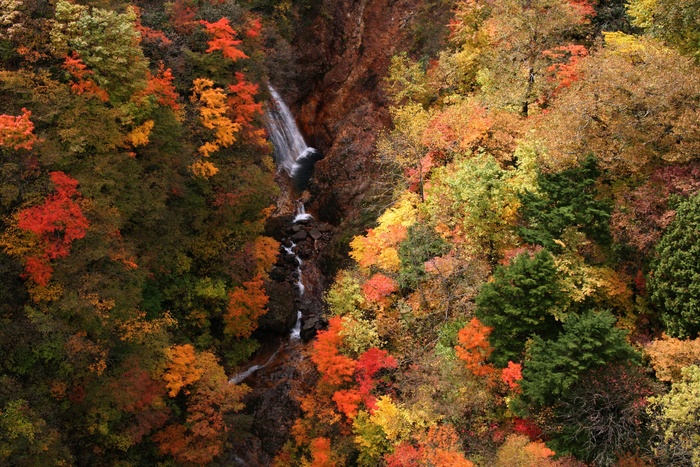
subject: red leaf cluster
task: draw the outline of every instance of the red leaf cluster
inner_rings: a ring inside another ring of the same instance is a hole
[[[48,197],[44,204],[22,210],[19,214],[18,226],[22,229],[33,232],[38,237],[43,254],[39,257],[28,257],[25,267],[25,272],[35,283],[45,286],[48,282],[53,271],[48,263],[51,260],[68,256],[73,241],[84,237],[88,228],[89,224],[82,211],[78,202],[82,196],[77,189],[78,181],[62,172],[58,171],[49,174],[56,191]]]
[[[362,289],[363,293],[368,300],[374,302],[379,302],[386,297],[398,290],[398,284],[392,279],[380,273],[376,273],[367,281],[363,284]]]
[[[206,52],[210,53],[219,49],[225,58],[235,61],[239,59],[247,58],[246,54],[237,47],[243,42],[235,39],[236,31],[232,29],[227,18],[223,17],[218,21],[213,23],[203,20],[199,21],[205,28],[207,33],[211,38],[208,43],[209,47]]]
[[[4,114],[0,115],[0,147],[7,147],[16,150],[22,149],[31,150],[34,144],[38,141],[37,137],[33,134],[34,128],[34,124],[30,121],[31,112],[24,108],[22,108],[22,115],[16,116],[8,115]]]
[[[89,70],[75,50],[71,56],[66,56],[63,67],[73,76],[74,80],[71,84],[71,90],[78,95],[85,95],[90,98],[96,98],[104,102],[109,102],[109,97],[107,92],[98,86],[93,80],[88,77],[95,73]]]

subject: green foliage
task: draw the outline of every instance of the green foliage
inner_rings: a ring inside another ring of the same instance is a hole
[[[631,361],[636,361],[640,358],[626,340],[627,332],[615,326],[616,318],[607,311],[588,311],[578,316],[572,315],[564,322],[562,331],[556,339],[545,340],[538,336],[534,337],[523,369],[521,385],[524,399],[537,405],[552,404],[559,398],[569,393],[584,372],[612,363]]]
[[[409,227],[407,237],[399,246],[398,252],[401,263],[399,271],[398,281],[401,287],[405,289],[413,289],[423,280],[427,277],[424,265],[425,262],[437,256],[443,255],[449,251],[450,247],[449,243],[446,241],[429,226],[422,223],[416,223]]]
[[[132,6],[123,14],[112,11],[74,4],[61,0],[56,5],[56,21],[51,32],[52,47],[57,56],[69,55],[71,51],[77,51],[90,70],[94,71],[97,84],[107,90],[118,102],[122,102],[136,90],[145,85],[145,73],[147,69],[147,63],[139,45],[140,35],[135,26],[136,15]]]
[[[649,31],[652,35],[661,39],[670,45],[676,47],[685,53],[694,56],[696,60],[700,59],[700,3],[696,0],[633,0],[628,3],[628,12],[633,18],[633,24]]]
[[[656,305],[669,334],[675,337],[695,337],[700,330],[700,239],[697,234],[700,227],[700,194],[697,194],[678,206],[676,217],[669,226],[656,247],[656,255],[648,282],[652,303]]]
[[[338,316],[361,317],[363,313],[366,303],[358,278],[348,271],[342,271],[338,275],[335,281],[326,294],[326,301],[329,307],[329,311],[332,316]]]
[[[555,337],[562,326],[553,315],[560,309],[566,298],[559,285],[553,256],[544,249],[533,256],[528,253],[521,253],[507,267],[499,266],[495,269],[493,282],[486,283],[482,286],[476,299],[476,315],[484,324],[493,328],[488,340],[494,349],[490,359],[499,367],[506,367],[508,360],[521,361],[526,339],[537,336],[549,339]]]
[[[555,243],[568,227],[574,227],[585,233],[594,240],[603,244],[610,242],[609,224],[611,207],[609,202],[597,199],[597,181],[600,174],[595,158],[590,156],[578,166],[556,173],[539,173],[538,178],[538,191],[525,191],[519,196],[522,203],[520,213],[526,225],[518,229],[518,233],[525,242],[543,246],[552,251],[561,251],[560,246]]]

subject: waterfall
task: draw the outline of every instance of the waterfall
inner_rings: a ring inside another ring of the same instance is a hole
[[[293,223],[308,221],[308,220],[313,218],[314,217],[310,214],[306,213],[304,203],[300,201],[299,201],[297,205],[296,215],[295,216],[293,220]]]
[[[268,83],[268,88],[272,99],[266,110],[266,117],[267,128],[274,147],[275,157],[278,167],[285,170],[292,179],[297,190],[302,191],[305,187],[311,175],[315,163],[322,158],[321,153],[306,144],[290,111],[275,88]]]

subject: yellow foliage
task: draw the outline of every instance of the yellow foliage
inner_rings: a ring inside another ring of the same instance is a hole
[[[369,230],[365,236],[357,236],[350,242],[351,250],[350,255],[361,267],[366,268],[373,266],[389,271],[397,272],[400,264],[397,248],[400,242],[406,238],[408,228],[416,222],[417,214],[418,195],[406,191],[392,208],[388,209],[378,220],[379,225],[374,229]]]
[[[389,441],[394,444],[398,442],[407,440],[410,438],[412,430],[412,424],[406,411],[394,403],[389,396],[381,396],[376,403],[376,408],[374,412],[370,417],[371,422],[381,427]]]
[[[147,144],[149,141],[149,137],[150,133],[154,126],[154,120],[148,120],[141,125],[132,130],[126,137],[127,142],[132,146],[135,147],[141,146]]]
[[[138,312],[137,316],[119,323],[118,327],[121,333],[120,340],[130,342],[144,342],[149,336],[163,332],[169,327],[176,325],[177,321],[166,311],[161,318],[157,318],[152,320],[146,320],[146,312]]]
[[[204,371],[196,366],[196,356],[194,347],[188,343],[183,345],[175,345],[166,350],[167,367],[163,375],[163,379],[169,392],[170,397],[175,397],[182,388],[198,381],[202,376]],[[190,392],[184,391],[187,395]]]
[[[196,160],[190,167],[191,172],[195,175],[203,177],[208,178],[218,173],[219,169],[210,162],[201,160]]]
[[[202,78],[194,79],[193,95],[191,100],[200,104],[199,111],[202,124],[205,128],[215,130],[214,134],[215,138],[214,142],[204,144],[199,150],[203,157],[208,157],[214,152],[218,150],[222,147],[228,147],[236,141],[234,134],[240,130],[240,124],[234,122],[226,116],[227,109],[226,102],[226,93],[220,88],[215,88],[212,80]]]

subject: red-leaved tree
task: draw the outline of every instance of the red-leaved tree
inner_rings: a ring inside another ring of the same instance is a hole
[[[58,171],[48,174],[55,187],[55,192],[49,196],[43,204],[22,210],[19,214],[18,228],[34,233],[38,237],[41,254],[37,256],[31,256],[26,259],[25,268],[25,274],[38,284],[43,286],[47,284],[53,271],[48,261],[68,256],[73,242],[84,237],[87,231],[89,224],[83,213],[79,203],[82,197],[77,188],[79,182],[63,172]]]

